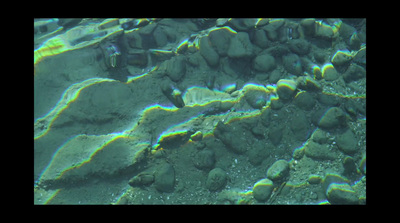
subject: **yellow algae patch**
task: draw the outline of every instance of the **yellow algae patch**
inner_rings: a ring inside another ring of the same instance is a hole
[[[78,97],[81,90],[92,85],[103,82],[110,82],[115,80],[104,78],[93,78],[77,83],[72,85],[67,89],[66,89],[58,102],[53,109],[48,112],[45,116],[36,120],[34,124],[34,139],[37,139],[46,134],[49,130],[51,125],[61,112],[65,110],[71,102],[75,101]]]

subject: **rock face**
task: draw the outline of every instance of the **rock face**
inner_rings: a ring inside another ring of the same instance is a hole
[[[174,190],[175,182],[175,171],[172,165],[167,163],[165,163],[158,167],[154,177],[154,185],[157,190],[161,192],[171,192]]]

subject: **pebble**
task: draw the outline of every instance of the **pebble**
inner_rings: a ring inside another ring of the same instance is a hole
[[[284,160],[280,159],[282,160],[278,160],[273,164],[271,166],[267,171],[267,178],[268,178],[273,181],[279,181],[285,179],[289,174],[289,165],[288,161]]]
[[[273,186],[273,182],[269,179],[267,178],[259,180],[257,183],[256,182],[253,188],[253,195],[256,200],[261,202],[266,201],[269,199],[272,193],[274,187]]]

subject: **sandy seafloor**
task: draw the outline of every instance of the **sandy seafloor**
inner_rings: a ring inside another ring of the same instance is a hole
[[[34,90],[34,204],[366,204],[366,19],[235,19],[35,19]]]

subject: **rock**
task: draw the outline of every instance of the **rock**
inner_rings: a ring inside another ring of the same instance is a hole
[[[311,158],[315,160],[334,160],[336,157],[336,153],[334,152],[330,149],[328,144],[320,144],[310,140],[309,142],[308,140],[304,147],[306,156]]]
[[[325,132],[319,128],[317,128],[313,133],[311,137],[310,137],[312,141],[317,142],[315,143],[323,144],[327,142],[328,138],[326,135],[326,132]]]
[[[215,162],[215,154],[213,150],[208,149],[204,149],[196,153],[194,157],[193,162],[196,168],[201,169],[210,169],[214,166]]]
[[[162,26],[157,26],[155,30],[154,30],[152,34],[156,44],[158,47],[162,47],[166,45],[168,42],[168,40],[167,35],[166,35]]]
[[[203,133],[200,131],[198,131],[196,132],[190,136],[190,139],[193,141],[201,141],[203,138]]]
[[[268,135],[268,136],[271,141],[273,145],[278,146],[281,141],[283,136],[283,132],[282,127],[272,127],[269,132]]]
[[[210,190],[211,191],[216,191],[222,189],[226,184],[227,180],[227,176],[225,172],[225,171],[220,168],[213,168],[209,173],[206,182],[206,188]]]
[[[273,148],[272,147],[274,146],[266,144],[268,145],[266,145],[260,142],[262,141],[256,141],[258,142],[255,142],[250,150],[246,153],[248,156],[249,161],[252,165],[257,166],[261,164],[270,154]]]
[[[293,39],[288,42],[288,46],[290,50],[294,53],[298,55],[304,55],[309,53],[311,48],[311,44],[306,40],[302,39]]]
[[[171,192],[174,190],[175,180],[175,171],[172,165],[167,163],[165,163],[160,165],[155,173],[154,180],[154,185],[157,190],[161,192]]]
[[[276,69],[272,71],[269,76],[269,83],[273,84],[277,83],[280,79],[282,75],[282,73],[277,69]]]
[[[185,104],[183,100],[182,95],[179,89],[174,88],[170,82],[166,81],[162,83],[161,82],[160,87],[161,89],[163,94],[173,103],[176,107],[181,108],[185,106]]]
[[[225,146],[230,150],[238,154],[240,154],[244,153],[247,149],[247,148],[244,142],[240,139],[239,135],[240,135],[244,134],[240,130],[234,131],[227,125],[220,121],[219,121],[216,126],[214,130],[214,134],[216,138],[220,139]]]
[[[269,94],[267,94],[265,90],[254,88],[249,88],[245,91],[244,95],[246,102],[252,107],[256,109],[260,109],[264,107],[269,99]]]
[[[239,32],[231,39],[229,48],[227,53],[228,57],[232,58],[236,58],[251,57],[253,54],[253,47],[250,41],[248,34],[245,32]]]
[[[181,55],[174,57],[167,62],[166,73],[170,78],[172,81],[176,82],[180,81],[185,74],[186,72],[186,60],[185,56]]]
[[[292,98],[293,97],[297,87],[295,81],[286,79],[282,79],[277,82],[277,88],[276,90],[279,97],[279,99],[286,100],[288,100]]]
[[[318,124],[319,127],[326,130],[331,129],[332,129],[343,126],[346,124],[346,119],[345,114],[342,109],[341,109],[337,107],[333,107],[329,109],[325,112],[325,113],[321,118]]]
[[[315,32],[316,36],[323,38],[321,39],[331,40],[334,36],[334,31],[332,27],[322,22],[317,22],[316,25],[316,30]]]
[[[340,150],[347,154],[351,154],[355,153],[358,149],[357,144],[357,138],[354,134],[349,128],[346,132],[338,136],[336,140],[338,146]]]
[[[326,80],[327,81],[332,81],[336,80],[339,76],[339,75],[334,66],[330,63],[323,65],[322,69],[322,78]]]
[[[328,199],[328,201],[332,204],[358,204],[359,199],[356,193],[349,184],[345,183],[331,183],[326,191],[326,195]]]
[[[311,184],[317,184],[321,183],[323,179],[322,178],[321,176],[317,175],[311,174],[308,179],[307,181]]]
[[[228,25],[232,27],[234,29],[240,31],[245,31],[250,29],[254,29],[256,23],[258,19],[252,18],[253,19],[245,18],[233,18],[229,20]]]
[[[284,25],[286,21],[283,19],[275,19],[271,21],[270,22],[270,23],[262,28],[266,31],[267,36],[271,41],[275,41],[279,40],[279,34],[280,28]]]
[[[208,40],[210,41],[211,45],[214,49],[219,55],[220,56],[226,56],[230,45],[231,38],[235,37],[234,36],[234,34],[226,29],[218,29],[211,31],[208,36]]]
[[[316,26],[315,21],[315,19],[303,19],[300,23],[301,27],[303,31],[306,36],[310,36],[310,37],[315,35]]]
[[[206,61],[207,61],[208,65],[212,67],[217,65],[219,62],[219,56],[218,54],[212,47],[209,43],[209,37],[207,36],[200,38],[200,53]]]
[[[253,62],[253,66],[255,70],[265,72],[271,71],[271,70],[275,69],[276,66],[274,57],[268,54],[263,54],[256,57],[255,58]]]
[[[267,201],[270,197],[272,193],[274,186],[273,188],[273,183],[270,179],[266,178],[261,180],[256,183],[255,184],[253,188],[253,195],[256,200],[262,202]]]
[[[154,181],[154,175],[152,173],[148,172],[144,172],[137,175],[129,180],[128,184],[133,187],[138,186],[147,186],[153,183]]]
[[[289,174],[289,165],[288,161],[284,160],[280,159],[282,160],[278,160],[274,163],[271,166],[267,171],[267,178],[268,178],[273,181],[280,181],[285,179]]]
[[[356,80],[366,77],[366,71],[363,67],[356,64],[352,63],[349,67],[343,74],[343,79],[347,82],[355,81]]]
[[[254,44],[260,47],[261,48],[267,48],[270,44],[268,39],[264,30],[260,29],[259,29],[255,31],[254,42]]]
[[[347,50],[339,50],[332,56],[331,63],[335,66],[339,66],[347,64],[352,60],[352,56],[350,52],[346,49]]]
[[[282,57],[283,61],[283,65],[286,71],[294,75],[298,76],[303,74],[302,66],[300,58],[295,54],[289,54]]]
[[[304,110],[309,111],[313,108],[315,104],[315,100],[311,94],[305,91],[304,91],[297,94],[294,99],[294,103],[300,108]]]
[[[348,176],[349,175],[350,175],[357,172],[357,168],[356,164],[354,160],[351,156],[347,156],[343,161],[343,167],[344,169],[343,174]]]
[[[304,112],[300,111],[297,111],[293,116],[293,118],[289,125],[290,125],[290,129],[292,130],[294,138],[298,140],[303,141],[307,140],[308,137],[310,133],[310,129],[311,125]]]
[[[144,67],[147,65],[148,61],[148,57],[145,51],[143,50],[132,50],[128,52],[127,57],[127,63],[130,65],[135,66]]]

